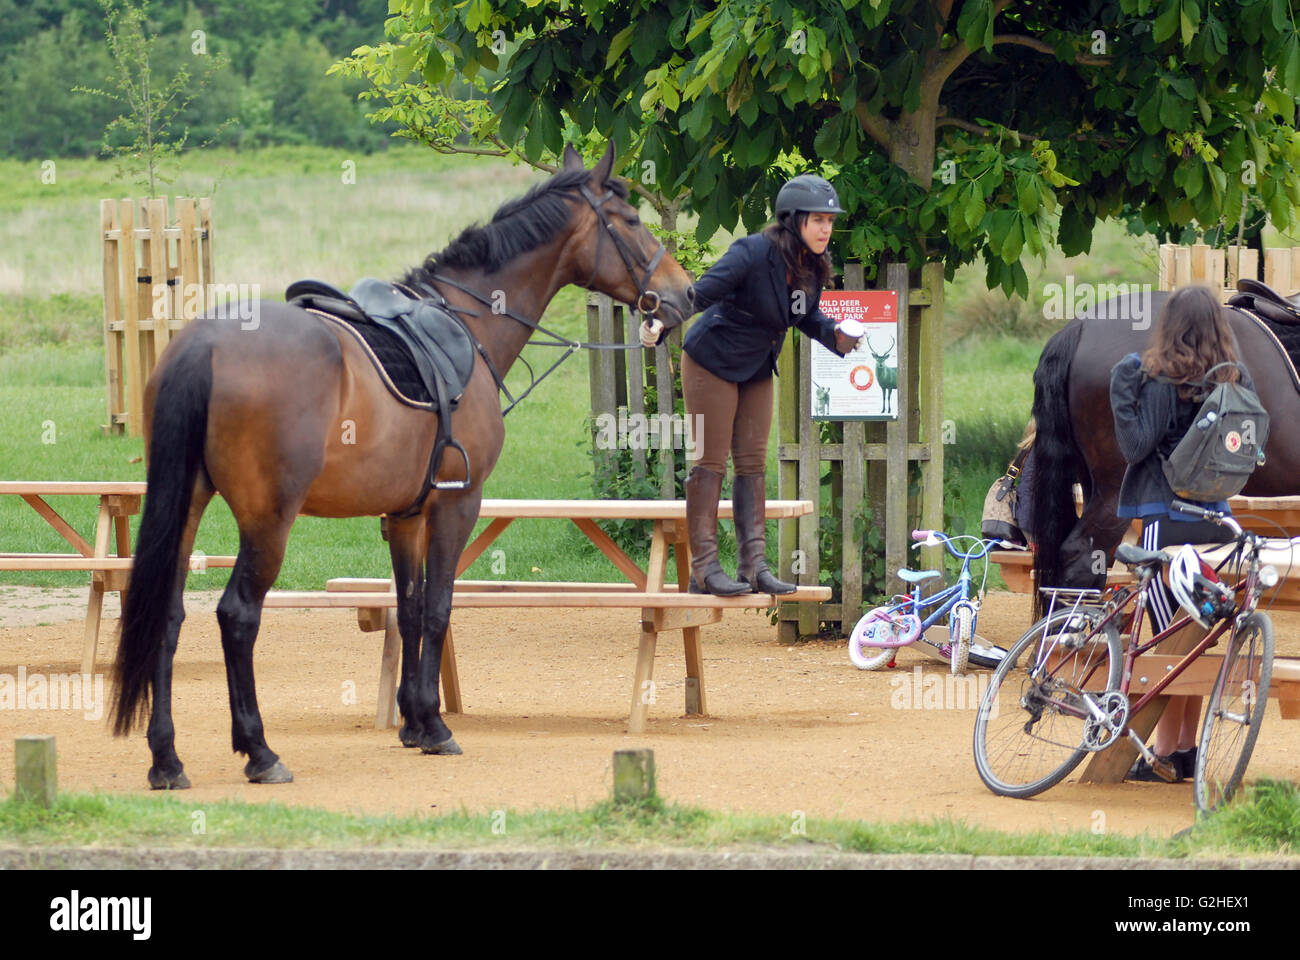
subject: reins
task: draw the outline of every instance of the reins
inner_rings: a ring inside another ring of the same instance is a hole
[[[568,338],[542,326],[539,321],[530,320],[487,298],[483,294],[444,275],[431,272],[430,277],[436,282],[456,288],[489,308],[492,313],[505,316],[538,333],[546,334],[551,340],[532,341],[530,334],[529,345],[565,348],[565,352],[539,377],[521,353],[518,359],[522,361],[530,374],[530,385],[517,398],[513,396],[492,362],[486,350],[458,314],[462,313],[477,316],[476,312],[452,305],[436,290],[425,283],[420,285],[441,300],[443,305],[467,332],[476,350],[486,363],[500,392],[504,394],[509,403],[502,413],[504,417],[570,356],[581,349],[596,350],[626,350],[643,349],[640,343],[623,344],[579,341]],[[663,243],[659,242],[656,251],[646,264],[644,274],[639,277],[636,263],[626,244],[614,229],[602,206],[617,194],[611,189],[598,199],[584,183],[580,192],[594,210],[603,229],[598,233],[592,273],[583,287],[589,290],[599,266],[601,244],[607,232],[638,290],[638,298],[633,308],[644,314],[654,313],[662,302],[659,294],[648,287],[650,279],[666,251]]]

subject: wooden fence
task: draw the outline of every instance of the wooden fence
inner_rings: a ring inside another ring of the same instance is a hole
[[[895,572],[918,558],[910,551],[910,518],[917,518],[924,528],[943,529],[943,266],[934,262],[922,268],[919,288],[911,288],[906,264],[881,264],[878,273],[881,289],[894,289],[898,295],[898,418],[884,423],[843,422],[843,443],[822,443],[819,424],[810,415],[811,348],[807,337],[788,336],[782,352],[777,386],[779,418],[779,497],[813,501],[814,512],[797,520],[781,520],[779,536],[780,575],[787,580],[796,579],[796,558],[804,582],[821,567],[822,514],[828,514],[842,549],[840,602],[783,604],[779,612],[781,642],[817,632],[821,623],[834,624],[847,633],[861,615],[864,594],[862,564],[863,508],[870,509],[874,527],[883,531],[887,590],[900,593],[904,585]],[[864,289],[862,264],[845,264],[845,290]],[[919,562],[931,565],[942,564],[941,548],[927,548]],[[918,464],[920,485],[916,496],[908,496],[912,463]],[[830,504],[823,504],[822,475],[830,473]]]
[[[1162,244],[1159,250],[1159,290],[1172,290],[1193,283],[1205,284],[1219,291],[1223,302],[1236,293],[1237,280],[1241,277],[1258,278],[1260,250],[1234,245],[1218,250],[1205,244],[1182,245]],[[1264,282],[1288,296],[1300,289],[1300,247],[1264,249]]]
[[[144,385],[172,334],[211,305],[213,227],[210,198],[176,198],[176,226],[169,223],[167,198],[101,201],[108,422],[104,427],[105,432],[138,435],[142,432],[142,401]]]
[[[668,345],[681,342],[681,327],[674,329],[655,350],[591,350],[589,360],[594,466],[598,471],[622,450],[630,451],[634,479],[651,478],[657,485],[660,499],[676,499],[674,448],[682,449],[683,416],[674,417],[674,381]],[[588,340],[597,343],[639,343],[640,316],[634,312],[628,316],[623,305],[604,294],[587,294]],[[648,380],[655,382],[656,408],[647,411],[643,393]]]

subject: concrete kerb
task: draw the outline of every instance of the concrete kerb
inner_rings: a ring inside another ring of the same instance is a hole
[[[1300,869],[1300,857],[1188,859],[1080,857],[1001,857],[997,856],[797,853],[754,851],[729,852],[668,850],[660,851],[472,850],[322,850],[207,848],[186,849],[140,848],[0,847],[0,870],[62,869],[81,870],[122,869],[158,870],[231,869],[356,870],[431,869],[519,870],[650,869],[673,870],[706,869],[816,870],[825,869],[885,870],[1211,870]]]

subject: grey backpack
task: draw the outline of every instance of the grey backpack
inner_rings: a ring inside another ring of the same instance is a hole
[[[1269,416],[1255,392],[1236,382],[1213,383],[1209,379],[1211,374],[1225,363],[1211,368],[1200,385],[1209,389],[1192,425],[1168,457],[1161,456],[1162,471],[1174,493],[1180,498],[1206,502],[1223,500],[1238,493],[1243,489],[1256,466],[1264,461],[1263,449],[1269,433]]]

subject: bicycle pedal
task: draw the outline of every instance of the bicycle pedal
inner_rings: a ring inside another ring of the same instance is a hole
[[[1164,781],[1170,783],[1176,783],[1179,779],[1178,767],[1169,759],[1161,758],[1157,756],[1151,764],[1152,771]]]

